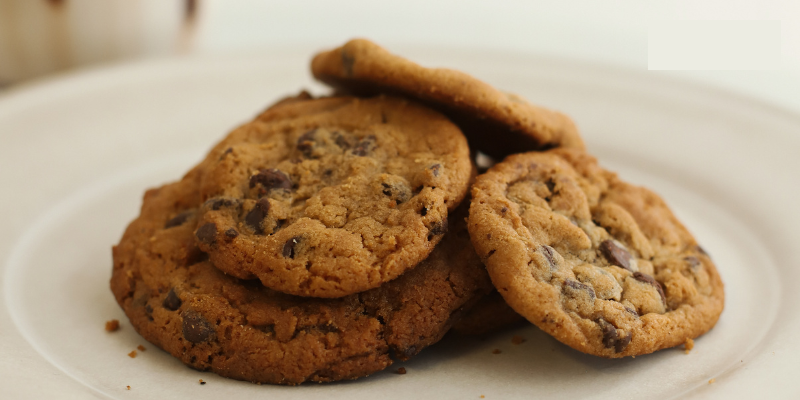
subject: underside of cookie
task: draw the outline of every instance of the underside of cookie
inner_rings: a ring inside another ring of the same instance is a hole
[[[660,197],[648,190],[625,183],[614,174],[599,167],[594,158],[580,150],[556,149],[547,152],[513,155],[478,177],[473,187],[469,221],[469,231],[477,252],[484,261],[495,286],[511,307],[560,341],[582,352],[612,358],[644,354],[681,344],[704,333],[714,326],[724,306],[723,284],[712,261]]]
[[[397,277],[426,258],[448,229],[447,216],[463,199],[474,171],[466,140],[460,130],[442,115],[408,100],[384,96],[367,99],[348,97],[308,99],[299,96],[268,109],[254,121],[235,130],[212,150],[199,167],[201,205],[184,213],[197,215],[195,235],[200,249],[208,253],[213,264],[224,272],[243,279],[258,278],[268,288],[295,295],[332,298],[344,296],[374,288]]]
[[[389,93],[400,94],[414,98],[445,113],[462,128],[474,148],[499,159],[514,153],[558,147],[584,148],[584,144],[573,121],[566,115],[531,104],[518,96],[507,94],[465,73],[449,69],[426,68],[391,53],[368,40],[356,39],[339,48],[318,54],[312,61],[312,72],[316,78],[338,89],[361,95],[373,95],[379,93]]]
[[[359,378],[384,369],[395,359],[405,360],[441,338],[460,315],[492,288],[488,275],[470,245],[465,223],[453,222],[454,228],[426,260],[402,276],[375,289],[336,299],[303,298],[270,290],[257,281],[237,279],[218,270],[196,243],[194,228],[200,216],[195,211],[203,201],[199,189],[202,179],[201,169],[195,168],[181,181],[146,193],[140,216],[132,222],[113,252],[114,264],[111,286],[113,293],[136,329],[143,337],[195,369],[212,371],[226,377],[263,383],[296,384],[309,381],[322,382]]]

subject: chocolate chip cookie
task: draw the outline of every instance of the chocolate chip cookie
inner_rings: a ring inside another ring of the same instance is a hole
[[[704,333],[715,325],[724,305],[723,283],[712,261],[660,197],[648,190],[625,183],[614,174],[599,167],[595,159],[581,150],[556,149],[545,152],[513,155],[478,177],[472,190],[469,229],[473,244],[486,265],[495,286],[511,307],[558,340],[582,352],[612,358],[644,354],[683,343]]]
[[[305,99],[298,97],[270,108],[253,121],[235,130],[212,150],[199,167],[201,204],[197,212],[195,236],[200,250],[208,254],[212,263],[224,272],[242,279],[259,278],[264,286],[289,294],[330,298],[343,296],[374,288],[397,277],[426,258],[448,229],[448,213],[462,201],[474,172],[466,139],[458,128],[442,115],[408,100],[385,96],[363,99],[352,97]]]
[[[225,377],[264,383],[297,384],[308,381],[322,382],[358,378],[381,370],[392,364],[392,358],[404,360],[440,339],[463,311],[491,290],[489,277],[469,242],[463,215],[454,221],[452,230],[426,260],[397,279],[369,291],[334,299],[304,298],[282,293],[266,288],[257,280],[240,280],[218,270],[197,244],[195,227],[204,216],[204,199],[199,190],[204,178],[201,167],[189,172],[182,181],[146,192],[140,216],[130,224],[120,242],[113,250],[114,265],[110,288],[135,328],[143,337],[195,369],[213,371]]]
[[[455,70],[426,68],[391,53],[368,40],[356,39],[339,48],[316,55],[312,62],[312,72],[316,78],[338,89],[366,95],[384,92],[401,94],[421,100],[445,113],[460,126],[469,139],[471,146],[498,159],[514,153],[561,146],[583,148],[583,142],[573,121],[566,115],[531,104],[518,96],[504,93],[469,75]]]

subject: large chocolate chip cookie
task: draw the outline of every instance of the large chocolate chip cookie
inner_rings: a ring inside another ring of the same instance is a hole
[[[516,311],[560,341],[582,352],[605,357],[619,357],[644,354],[683,343],[704,333],[715,325],[724,305],[723,283],[712,261],[660,197],[648,190],[625,183],[614,174],[599,167],[595,159],[579,149],[555,149],[547,152],[513,155],[478,177],[473,189],[469,220],[469,231],[477,252],[483,260],[498,291]]]

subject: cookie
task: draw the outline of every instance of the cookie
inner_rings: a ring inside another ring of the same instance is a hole
[[[601,168],[592,156],[575,149],[555,149],[547,152],[513,155],[478,177],[473,187],[468,229],[476,250],[486,265],[495,287],[513,309],[563,343],[582,352],[610,358],[638,355],[681,344],[706,332],[715,325],[724,306],[723,283],[711,259],[658,195],[646,189],[625,183],[614,174]]]
[[[201,168],[194,168],[182,181],[146,192],[140,216],[130,224],[113,253],[114,262],[111,289],[136,330],[146,339],[195,369],[215,372],[225,377],[262,383],[297,384],[308,381],[323,382],[358,378],[386,368],[394,359],[405,360],[439,339],[468,307],[491,290],[489,277],[470,244],[465,222],[453,221],[454,228],[426,260],[397,279],[369,291],[334,299],[305,298],[285,294],[266,288],[259,281],[237,279],[218,270],[203,251],[197,246],[194,227],[202,214],[203,201],[199,190],[202,180]]]
[[[474,148],[499,159],[513,153],[551,148],[560,146],[582,148],[584,144],[573,121],[566,115],[531,104],[518,96],[504,93],[469,75],[455,70],[426,68],[391,53],[368,40],[358,39],[350,41],[340,48],[318,54],[313,59],[311,69],[315,78],[338,89],[366,95],[384,92],[398,93],[418,99],[444,112],[460,126]]]
[[[235,130],[213,148],[199,168],[201,175],[200,194],[203,204],[199,207],[195,236],[198,245],[216,267],[229,274],[242,279],[259,278],[264,286],[289,294],[329,298],[340,297],[374,288],[397,277],[426,258],[448,229],[448,213],[462,201],[474,172],[466,139],[458,128],[442,115],[408,100],[385,96],[366,99],[343,97],[312,99],[295,98],[270,108],[253,121]]]
[[[460,319],[453,326],[451,331],[460,335],[486,335],[501,331],[519,324],[525,320],[525,318],[516,313],[505,301],[497,291],[494,291],[483,298]]]

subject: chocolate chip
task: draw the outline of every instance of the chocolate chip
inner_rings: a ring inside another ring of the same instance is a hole
[[[297,147],[300,152],[307,158],[311,157],[313,153],[315,142],[315,138],[316,128],[307,132],[300,136],[297,143]]]
[[[630,264],[631,255],[627,250],[621,247],[611,240],[606,240],[601,243],[599,247],[601,252],[610,263],[621,267],[630,271],[632,271]]]
[[[607,348],[614,348],[616,353],[622,352],[629,344],[632,338],[632,333],[628,332],[624,337],[620,337],[616,328],[616,327],[602,318],[596,320],[601,329],[603,337],[602,339],[603,345]]]
[[[626,311],[631,314],[638,318],[639,315],[637,311],[634,309],[628,306],[623,306]]]
[[[270,204],[268,198],[260,198],[256,203],[254,207],[245,217],[245,223],[253,229],[254,233],[259,235],[264,233],[263,220],[268,214],[270,208]]]
[[[700,245],[696,245],[695,247],[698,252],[704,255],[709,256],[710,256]]]
[[[638,272],[633,273],[633,278],[641,282],[647,283],[651,285],[656,288],[662,300],[662,303],[666,305],[666,301],[665,294],[663,288],[660,283],[656,280],[652,276]]]
[[[164,229],[173,228],[171,227],[179,226],[185,223],[192,214],[192,211],[186,211],[177,215],[165,223]]]
[[[196,344],[211,340],[215,335],[215,328],[199,313],[192,310],[187,310],[182,315],[183,320],[182,327],[182,333],[184,338],[190,342]]]
[[[202,242],[210,245],[216,243],[216,237],[217,231],[216,224],[212,223],[206,223],[197,230],[195,234],[198,239]]]
[[[551,247],[546,245],[542,245],[540,248],[542,253],[545,257],[550,265],[551,270],[552,269],[556,269],[557,267],[557,261],[555,255],[556,251]]]
[[[427,208],[423,206],[420,211],[420,215],[424,217],[425,216],[427,215],[428,210]]]
[[[175,311],[179,309],[182,303],[181,299],[177,295],[172,287],[168,293],[162,303],[163,307],[171,311]]]
[[[684,258],[684,261],[686,261],[692,269],[697,269],[700,265],[701,263],[697,257],[692,256],[688,256]]]
[[[508,209],[508,208],[504,206],[504,207],[501,208],[501,214],[505,215],[507,213]]]
[[[434,177],[438,177],[440,175],[441,165],[441,164],[436,163],[438,164],[434,164],[428,168],[430,170]]]
[[[397,204],[400,204],[406,201],[411,197],[410,190],[406,185],[402,183],[392,184],[386,183],[382,183],[382,193],[396,201]]]
[[[350,55],[345,50],[341,50],[341,60],[342,66],[347,76],[353,76],[353,67],[355,60],[354,56]]]
[[[205,202],[205,205],[215,211],[220,209],[224,207],[230,207],[238,203],[235,199],[218,198],[214,198],[216,199],[211,199]]]
[[[229,147],[220,155],[219,159],[220,161],[224,159],[227,155],[232,153],[233,149],[230,147]]]
[[[262,185],[265,190],[280,189],[291,189],[292,185],[291,179],[283,172],[277,169],[265,169],[259,171],[259,173],[250,177],[249,185],[250,189],[254,187],[258,184]]]
[[[546,186],[551,194],[553,194],[554,193],[555,183],[552,179],[548,179],[545,183]]]
[[[239,234],[234,228],[230,228],[225,231],[225,234],[227,237],[232,239],[237,237]]]
[[[625,350],[625,349],[630,343],[632,339],[632,332],[629,331],[624,337],[618,338],[615,344],[614,343],[615,353],[619,353]]]
[[[588,285],[575,280],[567,279],[564,284],[566,288],[572,289],[574,290],[583,291],[589,294],[591,300],[595,300],[596,296],[594,289]]]
[[[428,241],[432,240],[435,236],[444,235],[448,230],[448,221],[445,219],[440,222],[432,225],[429,232],[427,239]]]
[[[283,257],[288,258],[294,259],[295,255],[295,248],[302,238],[301,236],[295,236],[287,241],[283,246],[282,253]]]
[[[336,131],[334,134],[334,143],[342,149],[347,149],[351,147],[351,145],[348,139]]]
[[[353,149],[352,154],[359,156],[365,156],[369,154],[375,147],[376,138],[372,135],[369,135],[359,140],[359,141]]]
[[[147,315],[149,320],[153,320],[152,316],[153,310],[152,306],[151,306],[148,304],[147,303],[144,307],[145,312]]]

